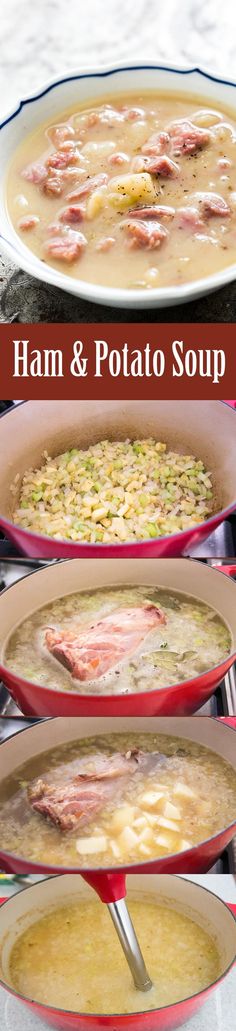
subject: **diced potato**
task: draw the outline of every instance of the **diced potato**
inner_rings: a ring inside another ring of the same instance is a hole
[[[139,838],[132,828],[126,826],[123,830],[118,839],[118,844],[122,852],[126,852],[136,848],[139,842]]]
[[[141,808],[148,809],[152,809],[158,807],[160,801],[164,798],[164,794],[162,792],[150,791],[146,792],[141,796],[139,797],[138,801]]]
[[[100,853],[107,851],[107,840],[106,836],[100,835],[102,836],[95,836],[88,838],[81,838],[77,839],[76,846],[77,852],[82,855]]]
[[[144,829],[147,825],[147,819],[149,823],[149,814],[146,814],[148,815],[137,817],[133,822],[133,827],[138,831]]]
[[[150,849],[145,843],[141,842],[139,846],[139,852],[143,855],[148,857],[149,858],[151,854]]]
[[[158,845],[168,851],[174,853],[176,850],[176,839],[173,835],[167,832],[162,831],[156,836],[155,840]]]
[[[157,827],[159,820],[159,818],[158,813],[153,814],[155,813],[148,812],[147,814],[146,812],[146,822],[152,827]]]
[[[116,810],[111,819],[111,831],[116,834],[121,832],[126,826],[133,825],[135,817],[136,811],[135,807],[125,805],[121,808]]]
[[[173,821],[161,816],[159,817],[158,818],[158,825],[165,828],[178,833],[179,832],[179,828],[178,824]]]
[[[190,842],[185,839],[182,839],[180,840],[179,851],[184,851],[192,847]]]
[[[112,141],[107,140],[103,141],[96,142],[92,141],[87,142],[81,149],[81,153],[87,157],[100,156],[98,155],[104,156],[108,155],[115,150],[115,143]]]
[[[148,846],[152,846],[154,842],[153,833],[151,827],[145,827],[147,828],[143,829],[139,835],[139,841],[143,843]]]
[[[96,190],[92,193],[88,199],[86,208],[86,212],[87,218],[91,220],[97,216],[101,211],[104,206],[106,197],[107,187],[106,185]]]
[[[164,818],[165,817],[171,819],[177,820],[181,820],[181,814],[179,809],[169,801],[166,801],[163,811]]]
[[[112,840],[110,842],[110,847],[112,852],[115,859],[119,860],[121,857],[120,849],[119,848],[116,841]]]
[[[173,794],[185,798],[192,798],[192,799],[196,798],[196,794],[193,791],[189,786],[182,782],[179,781],[175,783]]]
[[[147,204],[155,203],[157,196],[157,192],[154,187],[150,173],[142,173],[132,173],[114,177],[109,182],[107,188],[107,198],[112,206],[118,210],[122,211],[127,209],[133,204],[143,203]]]

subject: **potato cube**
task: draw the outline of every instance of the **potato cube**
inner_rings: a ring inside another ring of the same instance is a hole
[[[150,791],[145,792],[142,796],[140,796],[138,800],[140,807],[144,809],[148,809],[159,808],[159,804],[164,797],[164,795],[162,792]]]
[[[158,845],[164,849],[169,852],[173,852],[174,853],[176,851],[175,840],[174,836],[167,832],[162,831],[156,836],[155,840],[157,845]]]
[[[180,840],[179,851],[184,851],[191,848],[192,847],[191,843],[187,840],[186,839],[182,839]]]
[[[126,826],[133,825],[136,812],[135,807],[129,806],[124,805],[124,806],[116,810],[112,817],[110,822],[111,832],[115,833],[120,833]]]
[[[88,838],[81,838],[77,839],[76,846],[77,852],[82,855],[91,854],[101,853],[107,851],[107,840],[106,836],[100,835],[102,836],[95,836]]]
[[[153,832],[151,828],[152,827],[145,827],[147,828],[143,829],[139,835],[139,841],[144,843],[147,845],[152,846],[154,842]]]
[[[91,220],[99,215],[105,203],[107,189],[106,185],[94,191],[88,199],[86,209],[86,214],[88,219]]]
[[[196,795],[190,787],[186,784],[180,781],[177,781],[174,787],[174,795],[176,795],[183,798],[188,798],[193,799],[197,797]]]
[[[158,816],[158,825],[165,828],[166,829],[171,830],[178,833],[179,831],[179,827],[177,823],[164,817],[160,816],[159,818]]]
[[[133,822],[133,826],[137,832],[138,831],[144,829],[147,825],[147,820],[149,823],[149,814],[137,817]]]
[[[141,842],[139,846],[139,851],[142,855],[148,857],[149,859],[151,854],[150,849],[145,843]]]
[[[154,187],[150,173],[133,173],[113,177],[109,182],[107,188],[107,198],[111,205],[119,211],[127,210],[132,204],[136,205],[140,203],[151,204],[157,200],[157,192]]]
[[[181,820],[181,814],[179,809],[169,801],[166,801],[163,811],[163,815],[168,818],[176,820]]]
[[[126,826],[122,831],[118,839],[118,844],[122,852],[127,852],[131,851],[136,848],[139,842],[139,838],[132,828]]]
[[[110,847],[112,852],[115,859],[119,860],[121,857],[120,849],[119,848],[116,841],[112,840],[111,842],[110,840]]]

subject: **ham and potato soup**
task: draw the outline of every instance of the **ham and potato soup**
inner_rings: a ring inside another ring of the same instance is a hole
[[[32,861],[59,867],[109,867],[146,861],[185,850],[214,835],[236,819],[236,776],[231,766],[211,751],[192,742],[164,735],[124,733],[99,736],[65,744],[28,761],[2,782],[0,793],[0,832],[1,846],[4,850]]]
[[[236,183],[235,179],[236,125],[231,112],[216,110],[188,95],[155,93],[108,98],[84,109],[76,108],[66,113],[54,124],[46,124],[26,138],[14,156],[8,177],[7,194],[9,213],[17,234],[39,258],[62,272],[81,280],[110,287],[148,289],[178,285],[205,277],[234,263],[236,252]]]
[[[14,630],[7,644],[4,659],[5,665],[19,676],[57,691],[70,691],[92,694],[120,694],[154,690],[195,677],[220,663],[231,651],[231,635],[222,618],[215,610],[196,598],[159,587],[143,586],[113,587],[74,593],[55,600],[35,612]]]
[[[220,958],[214,940],[189,912],[175,908],[167,902],[159,905],[154,897],[145,895],[137,898],[128,897],[128,907],[153,983],[152,989],[144,994],[134,987],[128,967],[105,905],[97,901],[76,901],[60,907],[54,907],[19,935],[10,955],[9,983],[16,991],[33,1000],[65,1010],[89,1013],[125,1013],[149,1010],[169,1005],[199,992],[215,981],[220,974]]]

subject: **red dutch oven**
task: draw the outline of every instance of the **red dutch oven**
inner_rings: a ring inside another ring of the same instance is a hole
[[[127,880],[128,896],[155,896],[158,902],[168,900],[170,904],[184,909],[213,936],[219,951],[220,963],[220,973],[216,980],[200,992],[177,1003],[157,1009],[129,1014],[110,1015],[88,1014],[60,1010],[49,1005],[37,1003],[19,993],[9,986],[9,962],[12,949],[19,935],[31,924],[55,905],[60,905],[91,896],[91,888],[78,876],[65,875],[40,882],[10,898],[1,908],[0,919],[0,983],[9,992],[29,1007],[32,1013],[47,1023],[64,1031],[106,1031],[168,1031],[185,1023],[200,1008],[211,992],[217,988],[233,966],[236,955],[236,923],[230,908],[222,900],[207,889],[178,877],[163,876],[129,876]],[[123,896],[123,884],[121,888],[122,896],[117,883],[115,893],[109,889],[102,892],[103,901],[110,902]]]
[[[21,553],[33,558],[70,557],[128,557],[175,556],[187,553],[206,538],[236,507],[236,415],[231,406],[221,401],[140,401],[61,401],[27,401],[5,413],[2,417],[0,427],[1,471],[0,500],[0,527]],[[102,439],[146,438],[151,435],[167,443],[171,449],[195,455],[204,461],[213,478],[216,511],[211,518],[197,526],[166,537],[131,543],[91,544],[57,540],[25,530],[12,522],[12,495],[10,487],[15,477],[19,473],[19,490],[22,477],[27,469],[42,465],[45,449],[52,457],[75,446],[84,448]]]
[[[236,658],[236,586],[233,580],[203,563],[187,559],[136,560],[122,559],[118,561],[110,559],[89,561],[81,559],[50,565],[18,581],[0,595],[0,676],[23,713],[30,716],[85,715],[89,712],[91,716],[124,715],[184,715],[195,712],[213,693]],[[122,695],[91,695],[69,691],[59,692],[25,680],[4,665],[5,645],[10,633],[20,621],[25,619],[35,610],[55,599],[76,591],[115,585],[155,585],[195,596],[216,609],[229,626],[232,638],[232,650],[230,655],[213,668],[194,678],[172,686]],[[236,565],[225,569],[228,573],[236,571]]]
[[[236,774],[236,730],[221,721],[206,717],[194,717],[174,718],[143,718],[137,717],[123,718],[117,717],[104,720],[95,717],[67,718],[58,718],[35,724],[9,738],[0,745],[0,792],[5,778],[14,775],[17,782],[17,769],[28,760],[32,760],[32,779],[34,774],[34,759],[43,753],[67,743],[85,738],[114,733],[149,734],[165,734],[197,743],[209,749],[229,763]],[[224,826],[212,837],[185,851],[152,860],[138,861],[119,867],[112,868],[112,877],[115,869],[119,872],[140,871],[147,873],[203,873],[208,871],[236,833],[236,810],[235,819],[228,826]],[[36,862],[7,852],[0,845],[0,868],[9,873],[46,873],[79,872],[79,858],[76,866],[61,867],[40,861]],[[106,868],[99,867],[100,874]],[[92,871],[90,866],[86,872]]]

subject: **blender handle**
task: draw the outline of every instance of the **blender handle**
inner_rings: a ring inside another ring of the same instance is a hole
[[[126,876],[121,872],[109,872],[105,873],[97,872],[91,873],[81,873],[81,875],[86,882],[96,891],[102,901],[103,902],[108,904],[116,902],[126,897]]]

